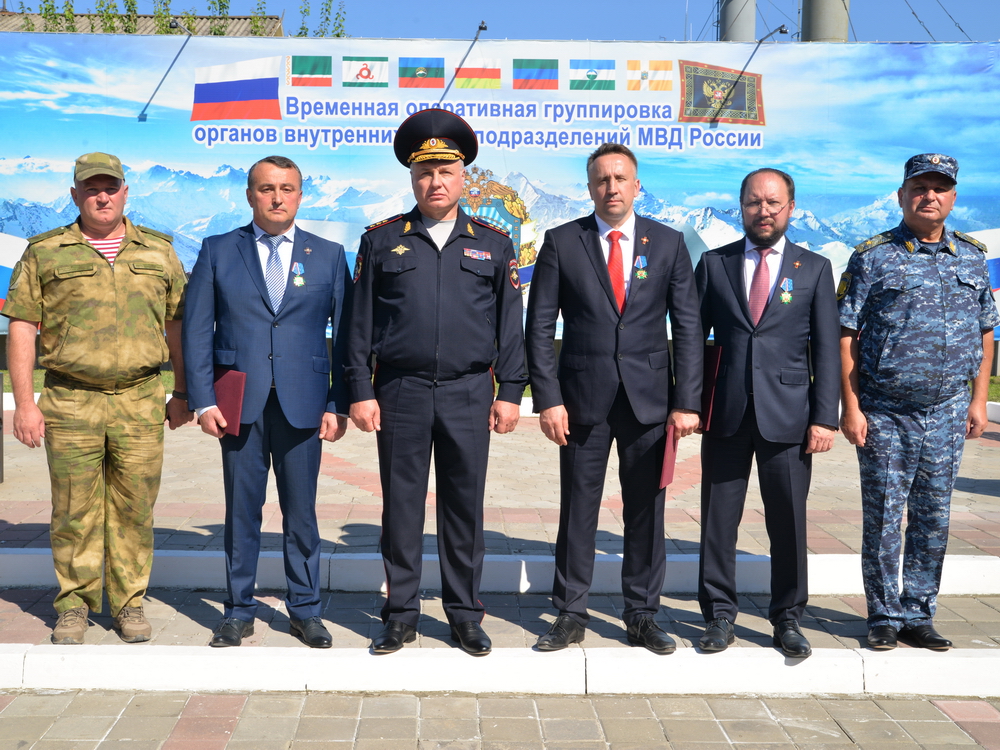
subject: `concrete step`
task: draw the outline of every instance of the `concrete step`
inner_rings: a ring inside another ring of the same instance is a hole
[[[495,649],[490,656],[475,658],[454,649],[405,649],[393,655],[373,656],[365,649],[243,648],[213,649],[206,647],[138,645],[124,647],[97,645],[69,646],[0,644],[0,689],[84,689],[105,690],[414,692],[515,693],[579,695],[587,694],[782,695],[808,694],[869,695],[1000,696],[1000,651],[955,650],[942,654],[907,648],[881,654],[863,649],[815,649],[811,657],[799,660],[787,659],[775,650],[732,648],[723,653],[707,655],[686,647],[669,656],[658,656],[640,648],[573,648],[553,654],[525,649]]]
[[[224,555],[221,551],[156,550],[150,587],[225,589]],[[481,591],[485,593],[551,593],[555,558],[543,555],[486,555]],[[321,568],[321,586],[323,590],[356,592],[384,591],[385,581],[381,555],[373,553],[324,553]],[[945,560],[941,596],[1000,595],[1000,558],[983,555],[948,555]],[[809,590],[811,595],[864,595],[859,554],[809,554]],[[56,582],[51,561],[51,550],[44,548],[0,549],[0,587],[25,587],[54,586]],[[697,592],[698,555],[667,555],[667,572],[662,594],[691,594]],[[738,589],[741,593],[765,593],[769,591],[770,557],[761,555],[737,555]],[[601,554],[596,556],[592,592],[596,594],[620,594],[621,555]],[[282,552],[266,551],[259,556],[257,583],[261,589],[285,589]],[[425,554],[420,588],[438,592],[441,588],[437,554]]]

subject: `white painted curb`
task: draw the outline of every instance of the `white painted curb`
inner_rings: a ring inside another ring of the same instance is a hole
[[[154,587],[200,589],[225,589],[224,554],[220,551],[157,550],[149,584]],[[486,555],[480,592],[550,594],[554,572],[554,557],[540,555]],[[374,553],[324,553],[321,565],[321,587],[325,590],[359,592],[384,591],[385,579],[381,555]],[[1000,557],[981,555],[947,555],[940,594],[944,596],[1000,595]],[[809,591],[812,596],[863,596],[860,555],[853,554],[809,555]],[[56,582],[51,561],[51,550],[43,548],[0,549],[0,586],[54,586]],[[667,555],[667,568],[663,594],[692,594],[697,592],[698,555]],[[737,586],[739,593],[754,594],[769,593],[770,560],[767,556],[737,555]],[[596,555],[592,594],[620,594],[621,555]],[[284,589],[286,585],[281,551],[265,551],[259,556],[257,584],[260,589]],[[441,587],[437,554],[424,555],[421,588],[437,592]]]
[[[909,648],[882,654],[865,650],[816,649],[808,659],[791,660],[770,649],[733,648],[721,654],[703,654],[687,647],[670,656],[658,656],[639,648],[572,648],[556,653],[541,653],[526,649],[497,649],[487,657],[474,658],[455,649],[406,649],[393,655],[373,656],[363,649],[243,648],[218,649],[184,646],[65,646],[14,644],[0,646],[0,689],[58,689],[227,691],[460,692],[476,693],[589,694],[786,695],[799,694],[858,695],[922,695],[1000,697],[1000,652],[957,649],[944,654]]]

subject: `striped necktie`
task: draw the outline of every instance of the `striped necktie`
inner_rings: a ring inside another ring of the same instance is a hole
[[[277,314],[281,304],[286,283],[285,275],[282,270],[282,266],[278,250],[279,246],[284,239],[282,235],[269,235],[265,234],[261,236],[269,244],[271,249],[267,260],[265,274],[265,281],[270,299],[273,312]]]

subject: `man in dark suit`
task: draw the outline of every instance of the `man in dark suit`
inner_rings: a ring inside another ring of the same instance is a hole
[[[733,624],[738,613],[735,562],[738,527],[742,516],[752,459],[756,457],[767,531],[771,544],[771,596],[769,619],[774,627],[773,643],[789,657],[808,657],[812,649],[798,626],[807,600],[806,539],[806,503],[811,477],[812,454],[831,450],[838,420],[839,326],[831,264],[826,258],[788,242],[784,237],[794,205],[794,182],[788,174],[774,169],[760,169],[746,176],[740,190],[745,239],[704,254],[695,270],[705,336],[714,329],[715,345],[722,349],[710,421],[702,443],[702,518],[699,601],[708,626],[698,645],[706,652],[722,651],[734,641]]]
[[[536,261],[529,298],[526,340],[534,408],[545,436],[560,446],[561,497],[552,600],[560,615],[535,645],[541,651],[554,651],[583,640],[588,619],[587,600],[594,568],[596,531],[611,443],[617,442],[625,524],[622,580],[628,641],[660,654],[672,653],[676,644],[655,622],[665,571],[665,550],[663,526],[664,491],[659,486],[665,443],[665,425],[673,425],[678,437],[691,434],[699,424],[703,348],[691,262],[681,233],[633,214],[633,202],[640,189],[635,155],[621,144],[605,143],[588,157],[588,185],[596,212],[548,231]],[[563,318],[562,349],[557,368],[553,339],[560,310]],[[673,334],[674,368],[672,373],[666,322],[669,313]]]
[[[297,228],[293,222],[302,198],[302,175],[293,161],[276,155],[259,160],[248,172],[247,199],[253,210],[253,223],[228,233],[205,239],[189,281],[183,336],[189,403],[197,411],[203,431],[221,440],[226,502],[225,545],[228,592],[224,615],[213,635],[211,646],[238,646],[252,632],[257,604],[253,596],[259,552],[261,523],[269,468],[273,461],[283,525],[287,603],[291,632],[312,647],[329,648],[333,642],[320,617],[320,544],[315,505],[322,439],[336,441],[346,432],[347,397],[342,375],[350,285],[343,247]],[[227,422],[219,408],[212,374],[217,367],[247,374],[238,434],[226,434]],[[332,363],[327,348],[326,329],[331,321],[334,338]]]

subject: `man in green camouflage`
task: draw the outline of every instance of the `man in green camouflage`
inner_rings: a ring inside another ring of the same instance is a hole
[[[90,611],[102,611],[102,575],[116,628],[125,642],[149,641],[151,629],[141,606],[151,570],[153,543],[153,505],[159,490],[165,418],[173,430],[192,419],[186,400],[180,340],[185,274],[167,235],[133,224],[123,216],[128,190],[119,158],[94,152],[76,160],[71,197],[81,213],[75,223],[33,237],[11,276],[10,289],[2,314],[9,318],[8,359],[15,401],[14,436],[31,449],[45,443],[52,489],[51,545],[60,592],[53,603],[59,617],[52,635],[53,644],[83,644]],[[39,363],[46,371],[44,388],[37,406],[33,399],[32,372],[40,323]],[[169,357],[173,365],[176,390],[167,405],[159,372]]]

